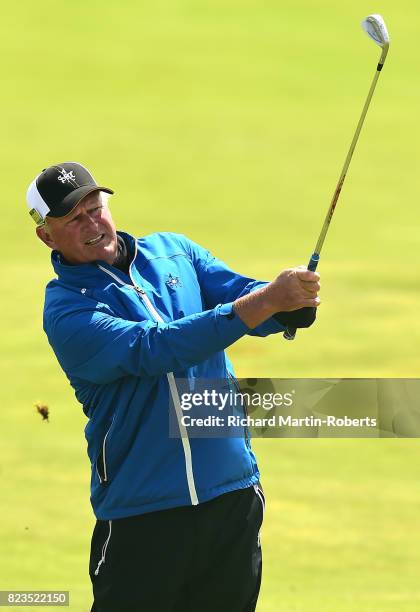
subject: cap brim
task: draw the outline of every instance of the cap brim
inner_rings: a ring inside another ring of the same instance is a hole
[[[66,196],[60,204],[55,206],[54,212],[50,211],[47,215],[48,217],[59,218],[64,217],[73,211],[74,209],[85,196],[95,191],[103,191],[112,195],[115,192],[109,188],[100,186],[85,185],[76,189]]]

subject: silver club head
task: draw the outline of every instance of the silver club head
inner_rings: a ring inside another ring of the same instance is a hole
[[[388,32],[384,20],[381,15],[377,14],[373,14],[368,16],[363,20],[362,25],[363,28],[370,38],[383,49],[388,47],[390,40]]]

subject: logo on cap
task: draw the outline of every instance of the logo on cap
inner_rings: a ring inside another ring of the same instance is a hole
[[[73,171],[68,172],[67,173],[63,167],[61,170],[61,175],[58,176],[58,180],[63,183],[63,184],[67,182],[74,181],[76,177],[75,176]]]

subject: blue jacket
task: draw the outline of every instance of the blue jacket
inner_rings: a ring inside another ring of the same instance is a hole
[[[52,261],[57,277],[47,285],[44,313],[44,328],[49,341],[89,420],[85,429],[91,468],[91,502],[97,519],[108,520],[179,506],[202,503],[226,492],[256,484],[259,478],[255,457],[246,438],[188,438],[184,431],[181,438],[171,438],[168,434],[169,398],[178,409],[179,401],[176,378],[227,378],[231,366],[223,350],[247,333],[264,336],[285,329],[272,318],[252,331],[233,312],[232,301],[266,284],[237,274],[207,251],[182,235],[167,233],[156,233],[137,240],[119,231],[134,254],[128,275],[103,262],[74,265],[63,264],[59,252],[52,252]]]

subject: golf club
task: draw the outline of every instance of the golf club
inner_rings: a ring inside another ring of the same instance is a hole
[[[371,39],[381,47],[382,51],[368,95],[365,103],[352,141],[329,208],[320,234],[313,253],[307,266],[308,270],[315,271],[318,264],[322,247],[343,186],[344,181],[356,146],[377,82],[388,52],[390,40],[385,23],[381,15],[377,14],[373,14],[366,17],[361,24],[363,28]],[[286,340],[293,340],[296,334],[296,328],[288,327],[283,335]]]

